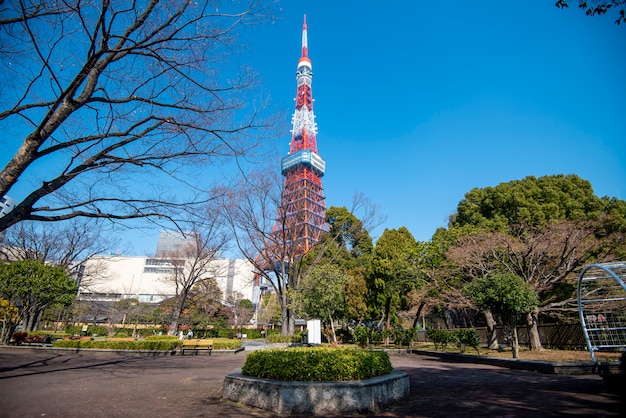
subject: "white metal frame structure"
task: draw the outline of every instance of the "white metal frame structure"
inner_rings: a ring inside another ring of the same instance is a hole
[[[624,282],[626,278],[626,262],[614,262],[610,263],[593,264],[585,266],[578,279],[578,308],[583,331],[592,361],[596,362],[595,351],[626,351],[626,286]]]

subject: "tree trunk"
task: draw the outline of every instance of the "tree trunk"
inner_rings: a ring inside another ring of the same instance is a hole
[[[392,298],[388,297],[386,301],[385,308],[385,313],[386,317],[385,324],[385,330],[390,330],[391,328],[390,324],[391,320],[391,316],[390,314]],[[388,333],[385,333],[384,341],[384,345],[387,346],[389,345],[389,337]]]
[[[177,334],[180,318],[183,308],[182,303],[181,303],[173,310],[172,315],[172,320],[168,331],[168,335],[172,336]]]
[[[496,327],[497,324],[493,317],[493,314],[488,310],[484,310],[485,321],[486,319],[487,337],[488,349],[497,350],[499,347],[497,336],[497,332]]]
[[[32,307],[28,309],[24,322],[24,331],[29,332],[35,331],[34,330],[35,323],[36,321],[37,313],[37,309],[33,307]]]
[[[33,331],[37,331],[39,329],[39,325],[43,316],[43,315],[45,308],[46,307],[43,307],[39,308],[36,315],[34,324],[33,325],[31,330]]]
[[[536,307],[533,311],[526,314],[526,324],[529,341],[530,351],[542,351],[544,350],[542,346],[538,330],[538,310]]]
[[[512,325],[512,355],[514,359],[518,359],[519,357],[519,343],[517,330],[516,325],[514,322]]]
[[[329,319],[332,332],[333,343],[336,345],[337,343],[336,335],[334,326],[334,322],[332,317],[333,316],[329,315]]]
[[[425,307],[425,302],[421,302],[416,313],[413,323],[412,327],[415,328],[416,328],[419,323],[419,318],[423,309],[424,305]],[[422,325],[422,329],[425,329],[425,327],[423,323]]]
[[[283,335],[293,335],[295,331],[295,315],[293,311],[285,306],[280,309],[281,311],[282,326],[281,333]]]

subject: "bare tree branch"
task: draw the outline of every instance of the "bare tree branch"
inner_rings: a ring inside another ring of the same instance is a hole
[[[254,101],[247,95],[255,88],[253,75],[246,67],[233,71],[229,58],[240,52],[237,42],[238,31],[247,25],[261,23],[265,19],[266,1],[230,2],[220,5],[172,0],[128,2],[123,0],[46,2],[34,0],[20,0],[3,8],[0,24],[0,88],[0,128],[5,132],[10,153],[0,174],[0,197],[10,194],[17,182],[34,184],[25,198],[20,198],[14,210],[0,220],[0,231],[23,220],[54,221],[79,217],[118,219],[150,218],[177,221],[180,207],[198,207],[212,198],[196,174],[202,169],[253,155],[263,137],[269,134],[272,123],[259,117],[265,103],[250,106]],[[174,191],[168,200],[148,187],[135,188],[138,181],[154,187],[166,182]],[[184,195],[191,184],[191,197]]]

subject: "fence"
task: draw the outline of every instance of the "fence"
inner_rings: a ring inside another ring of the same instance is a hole
[[[577,350],[586,351],[587,347],[581,325],[578,322],[569,324],[545,324],[537,326],[541,343],[544,348],[555,349]],[[498,326],[496,329],[497,338],[499,343],[510,345],[512,332],[511,328]],[[527,327],[518,325],[517,329],[519,342],[521,346],[528,347],[529,341]],[[479,335],[481,344],[487,346],[487,330],[485,326],[475,328]],[[418,342],[427,342],[426,331],[418,331]]]

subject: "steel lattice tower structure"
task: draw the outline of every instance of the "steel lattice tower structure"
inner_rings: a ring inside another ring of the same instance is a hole
[[[295,101],[295,111],[292,118],[291,140],[289,154],[283,158],[281,164],[282,174],[285,178],[280,209],[275,231],[282,230],[288,245],[293,248],[292,255],[299,256],[307,253],[314,243],[318,241],[322,232],[326,230],[325,213],[326,208],[321,179],[325,172],[325,162],[318,153],[316,137],[317,133],[317,126],[313,109],[312,84],[312,65],[308,55],[307,23],[305,14],[302,32],[302,54],[298,62],[296,75],[297,85],[297,91]]]

